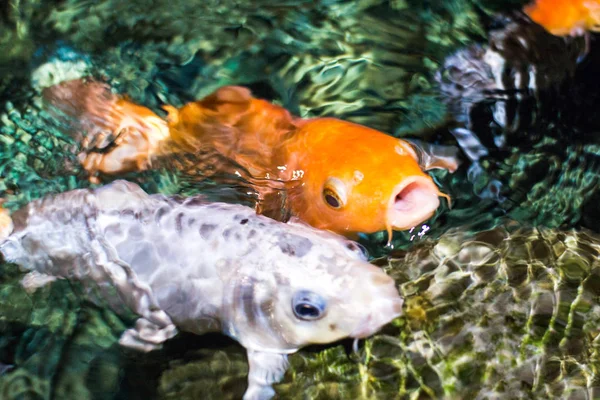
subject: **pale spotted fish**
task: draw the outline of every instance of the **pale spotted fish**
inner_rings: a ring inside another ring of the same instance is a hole
[[[383,271],[369,263],[358,245],[338,235],[295,222],[283,223],[256,214],[253,209],[240,205],[206,202],[200,196],[185,198],[149,195],[136,185],[125,181],[117,181],[97,189],[79,189],[34,201],[9,217],[6,213],[1,217],[0,250],[5,260],[19,265],[30,272],[23,280],[23,285],[30,290],[59,278],[81,281],[91,299],[102,299],[117,311],[126,307],[140,316],[135,327],[124,332],[120,339],[122,345],[148,351],[157,348],[180,330],[200,334],[212,331],[219,331],[235,339],[247,349],[249,365],[248,388],[243,399],[270,399],[274,394],[273,384],[281,380],[288,366],[287,355],[309,344],[330,343],[346,337],[359,338],[367,337],[401,314],[403,302],[392,279]]]

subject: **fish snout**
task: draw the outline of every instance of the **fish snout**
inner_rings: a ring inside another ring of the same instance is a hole
[[[367,314],[358,324],[350,336],[353,338],[364,338],[372,335],[394,319],[402,314],[403,299],[400,295],[392,278],[380,271],[370,278],[372,283],[370,296],[372,301]]]
[[[434,214],[440,203],[439,198],[441,194],[437,187],[429,177],[422,177],[418,176],[403,182],[395,188],[389,203],[388,210],[387,220],[388,225],[397,230],[402,230],[409,229],[420,223],[428,219]]]

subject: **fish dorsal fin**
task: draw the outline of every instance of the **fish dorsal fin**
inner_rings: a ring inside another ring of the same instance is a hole
[[[211,103],[212,104],[216,105],[224,103],[231,103],[240,104],[249,102],[253,97],[250,90],[247,88],[239,86],[225,86],[220,88],[214,92],[210,95],[201,100],[202,104],[206,107],[210,107]]]
[[[238,86],[226,86],[220,88],[211,94],[202,99],[197,102],[201,107],[214,111],[219,115],[239,115],[246,112],[250,108],[253,98],[249,89]]]
[[[248,171],[254,171],[253,176],[264,178],[268,174],[273,178],[273,170],[276,174],[281,145],[296,129],[296,119],[284,108],[271,102],[253,97],[249,89],[237,86],[225,86],[204,98],[181,107],[176,113],[170,110],[169,123],[171,139],[175,145],[185,151],[198,154],[213,150],[225,157],[232,159]]]
[[[280,132],[293,130],[296,126],[294,117],[284,108],[268,101],[254,97],[248,88],[237,86],[226,86],[217,90],[213,93],[198,102],[201,106],[214,111],[222,122],[237,126],[250,132],[263,130],[276,131]]]

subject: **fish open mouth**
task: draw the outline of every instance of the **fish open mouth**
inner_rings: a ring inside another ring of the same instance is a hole
[[[423,222],[429,218],[434,214],[440,203],[439,196],[444,196],[439,191],[435,184],[427,177],[414,177],[397,186],[391,199],[388,209],[388,224],[393,228],[397,230],[402,230],[409,229],[418,224]]]

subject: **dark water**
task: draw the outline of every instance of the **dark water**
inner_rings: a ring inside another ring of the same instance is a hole
[[[292,367],[276,390],[281,398],[592,398],[598,395],[598,352],[600,273],[598,269],[600,178],[600,40],[593,34],[589,54],[584,54],[583,38],[556,38],[517,15],[497,13],[521,6],[516,2],[451,1],[269,2],[170,2],[62,1],[9,1],[0,7],[3,33],[0,84],[0,191],[10,209],[42,195],[90,185],[73,152],[71,139],[41,106],[40,89],[45,84],[88,74],[107,80],[113,88],[158,112],[161,104],[181,105],[227,84],[248,85],[257,96],[270,99],[303,116],[336,116],[403,137],[462,147],[462,167],[455,173],[433,172],[437,184],[454,199],[452,209],[442,206],[436,216],[413,232],[395,233],[394,250],[385,249],[385,234],[367,235],[360,240],[397,281],[407,302],[405,315],[363,344],[359,355],[351,354],[349,343],[309,349],[291,357]],[[243,348],[219,335],[204,337],[180,335],[158,352],[146,355],[122,350],[115,341],[132,321],[92,305],[77,295],[78,286],[61,280],[30,295],[19,286],[20,273],[4,265],[0,288],[0,399],[110,399],[239,398],[245,389],[247,366]],[[213,199],[251,204],[255,198],[234,175],[204,178],[210,171],[181,174],[167,163],[156,171],[128,176],[150,191],[187,194],[201,192]]]

